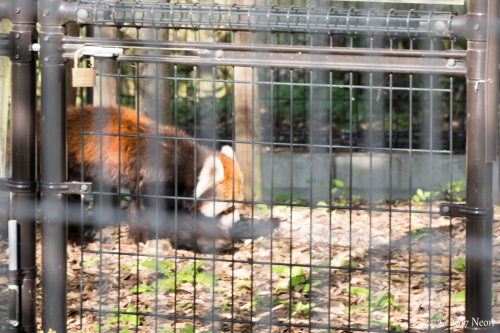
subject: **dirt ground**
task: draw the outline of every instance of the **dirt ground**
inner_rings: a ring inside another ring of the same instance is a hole
[[[421,331],[446,329],[449,322],[452,331],[462,331],[464,316],[465,264],[465,220],[440,217],[438,202],[433,205],[431,215],[428,203],[411,209],[423,212],[409,214],[409,202],[394,202],[371,206],[360,204],[352,209],[325,210],[295,207],[275,206],[271,216],[280,222],[270,237],[238,240],[233,251],[221,254],[201,254],[190,251],[173,249],[168,240],[151,241],[138,247],[128,241],[128,226],[103,228],[94,238],[83,246],[68,246],[68,332],[309,332],[348,331],[352,329],[387,329],[388,323],[394,331]],[[500,313],[498,269],[500,231],[496,220],[494,224],[494,319]],[[0,317],[4,323],[7,319],[7,276],[1,274]],[[272,211],[266,206],[260,206],[254,212],[255,221],[269,219]],[[1,242],[1,264],[6,264],[8,256],[7,243]],[[37,307],[40,314],[41,284],[38,279]],[[38,243],[38,267],[41,267],[40,241]],[[500,217],[500,209],[495,209],[495,220]]]

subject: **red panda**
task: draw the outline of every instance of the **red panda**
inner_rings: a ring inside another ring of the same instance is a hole
[[[177,246],[203,251],[213,248],[224,248],[232,244],[227,230],[233,223],[240,221],[237,202],[243,200],[243,184],[242,173],[230,146],[225,146],[218,152],[214,152],[198,142],[181,130],[170,126],[161,125],[130,108],[113,106],[101,109],[87,105],[83,109],[71,106],[67,111],[68,179],[90,181],[102,178],[105,183],[115,189],[119,187],[128,189],[132,195],[129,209],[130,231],[129,236],[132,242],[144,242],[158,231],[162,231]],[[82,130],[82,111],[84,124]]]

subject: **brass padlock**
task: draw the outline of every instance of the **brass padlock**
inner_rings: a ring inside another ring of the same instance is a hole
[[[79,54],[86,49],[82,48],[75,52],[74,61],[74,67],[72,70],[72,87],[94,87],[96,84],[96,71],[94,67],[94,58],[92,55],[90,59],[91,63],[91,68],[78,68],[79,60]]]

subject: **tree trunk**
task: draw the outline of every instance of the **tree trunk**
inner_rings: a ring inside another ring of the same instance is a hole
[[[117,96],[118,92],[117,81],[117,77],[113,76],[99,76],[96,80],[96,85],[93,90],[93,104],[97,107],[106,107],[118,104]],[[98,195],[94,196],[95,207],[100,211],[95,216],[99,218],[103,228],[111,222],[118,222],[119,203],[118,196],[114,195]],[[95,66],[97,71],[101,74],[109,74],[116,75],[118,72],[118,62],[111,60],[104,60],[100,63],[96,61]],[[102,28],[100,31],[96,26],[94,29],[94,36],[101,38],[117,38],[117,29],[113,27]],[[108,186],[103,181],[101,185],[97,180],[94,185],[97,191],[108,192],[112,192],[116,190]],[[106,152],[100,152],[103,154]]]
[[[235,126],[236,140],[249,141],[261,141],[261,129],[258,86],[247,83],[234,83],[235,113]],[[260,201],[263,197],[262,188],[262,167],[261,146],[249,143],[238,143],[235,148],[237,160],[242,170],[245,184],[244,189],[244,198],[249,201],[252,200]],[[257,71],[252,68],[242,67],[234,67],[234,75],[237,80],[252,81],[257,81]],[[248,32],[237,32],[235,35],[235,44],[252,44],[252,34]],[[240,0],[237,4],[244,5],[251,5],[253,1],[247,0]]]
[[[158,78],[161,77],[168,77],[170,72],[170,65],[165,63],[139,63],[139,75],[151,77],[151,79],[144,78],[140,80],[138,91],[140,93],[136,97],[136,105],[140,113],[144,114],[151,118],[158,121],[163,124],[172,124],[172,117],[170,105],[170,80]],[[139,39],[144,40],[159,40],[163,41],[168,40],[168,30],[164,29],[153,29],[143,28],[139,30]],[[168,51],[157,50],[153,49],[142,49],[140,48],[136,50],[138,54],[151,55],[163,55],[168,54]],[[167,0],[159,0],[158,3],[167,3]],[[151,0],[147,0],[144,2],[155,2]]]

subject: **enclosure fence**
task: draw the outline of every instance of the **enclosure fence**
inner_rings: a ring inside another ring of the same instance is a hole
[[[493,329],[495,294],[493,290],[493,166],[497,153],[498,63],[497,42],[498,0],[469,0],[469,14],[457,15],[451,12],[198,3],[80,0],[73,2],[54,0],[0,0],[0,18],[11,21],[11,32],[0,34],[0,55],[12,60],[10,178],[0,178],[0,189],[10,192],[8,282],[8,295],[0,303],[8,305],[8,315],[0,313],[1,329],[11,332],[111,332],[243,332],[422,331],[463,329],[453,325],[460,312],[455,303],[465,302],[466,331],[481,332]],[[454,176],[456,153],[466,147],[466,186],[464,203]],[[41,227],[41,268],[37,263],[37,218]],[[454,294],[460,287],[458,272],[465,270],[465,294]],[[443,178],[450,181],[437,194],[434,183]],[[37,306],[37,277],[41,282],[41,307]],[[69,67],[73,67],[74,89],[69,88]],[[42,80],[37,100],[37,69]],[[465,263],[451,261],[465,253]],[[216,186],[226,181],[225,195]]]

